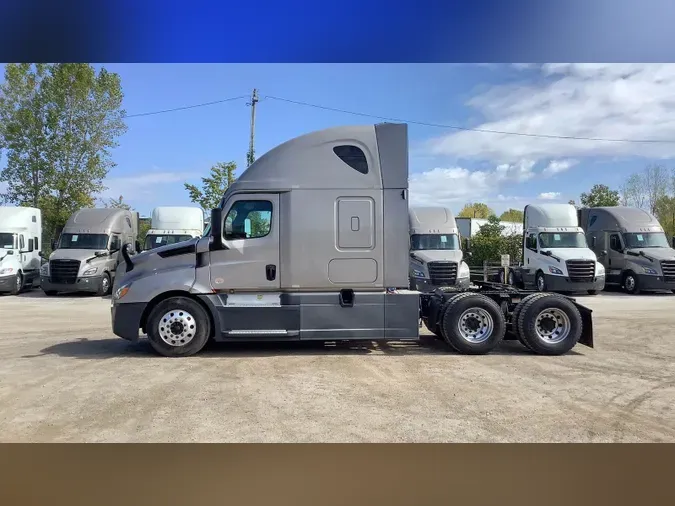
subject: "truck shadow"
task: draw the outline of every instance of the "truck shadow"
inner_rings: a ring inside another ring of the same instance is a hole
[[[427,336],[422,336],[419,342],[411,341],[376,341],[327,343],[321,342],[272,342],[250,343],[221,343],[211,342],[197,355],[189,359],[204,359],[248,357],[343,355],[367,355],[374,354],[388,356],[443,355],[459,355],[441,341]],[[152,348],[147,339],[141,339],[134,343],[116,338],[82,339],[60,343],[43,349],[38,354],[25,356],[21,358],[34,358],[49,355],[57,355],[62,357],[97,360],[126,357],[163,359]],[[528,356],[542,358],[532,353],[516,341],[505,341],[489,355]],[[573,350],[567,355],[581,355]]]
[[[15,297],[26,298],[37,298],[49,300],[68,299],[93,299],[91,298],[106,300],[111,300],[111,295],[101,297],[87,292],[75,292],[58,294],[53,296],[47,296],[41,289],[34,289],[32,290],[26,291],[19,294]]]

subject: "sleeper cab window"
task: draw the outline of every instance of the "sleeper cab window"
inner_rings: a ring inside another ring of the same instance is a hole
[[[261,200],[239,200],[233,204],[226,216],[224,226],[224,240],[250,239],[261,238],[266,236],[270,233],[273,207],[271,201]]]
[[[618,235],[614,234],[610,236],[610,249],[617,251],[621,251],[621,245],[620,240]]]
[[[334,153],[345,163],[358,172],[365,175],[369,170],[367,160],[364,151],[357,146],[349,145],[341,145],[333,148]]]

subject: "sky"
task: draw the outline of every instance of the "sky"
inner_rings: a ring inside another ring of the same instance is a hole
[[[347,124],[373,124],[382,120],[280,101],[276,97],[341,110],[409,121],[411,204],[446,205],[458,212],[467,202],[485,202],[498,213],[539,201],[566,202],[600,182],[617,189],[630,174],[653,162],[670,166],[675,154],[675,143],[636,143],[550,138],[452,129],[445,126],[528,134],[609,139],[675,139],[675,64],[192,64],[104,64],[105,69],[120,74],[124,93],[124,107],[129,116],[250,95],[253,88],[259,89],[255,133],[257,157],[290,138],[318,129]],[[235,161],[243,171],[249,139],[250,108],[245,98],[233,101],[172,112],[127,118],[128,129],[113,152],[114,167],[104,183],[108,188],[100,198],[120,197],[147,217],[156,205],[191,205],[183,183],[199,183],[217,161]]]

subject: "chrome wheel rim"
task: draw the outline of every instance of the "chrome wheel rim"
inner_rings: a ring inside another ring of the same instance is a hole
[[[107,277],[104,276],[102,280],[102,288],[104,292],[107,292],[109,287],[109,282],[107,278]]]
[[[188,312],[184,310],[173,310],[164,314],[160,320],[158,327],[159,335],[163,342],[174,347],[184,346],[193,340],[197,329],[196,323],[194,317]]]
[[[545,285],[545,281],[542,275],[537,278],[537,287],[539,291],[544,291]]]
[[[483,342],[490,338],[494,329],[494,322],[492,316],[485,310],[481,308],[470,308],[462,313],[458,322],[458,331],[461,338],[470,343],[478,344]]]
[[[629,275],[628,277],[627,275],[625,282],[625,286],[628,291],[633,291],[635,288],[635,280],[633,276]]]
[[[22,279],[20,274],[19,273],[16,277],[16,290],[18,293],[21,289],[22,285]]]
[[[571,323],[569,317],[563,310],[556,308],[548,308],[539,313],[535,320],[535,331],[538,338],[544,342],[550,344],[556,344],[565,340],[569,335],[571,331]]]

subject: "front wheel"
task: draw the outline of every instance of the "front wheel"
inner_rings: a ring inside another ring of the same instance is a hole
[[[624,277],[623,284],[623,288],[626,293],[631,295],[635,295],[640,293],[640,288],[638,279],[636,275],[632,272],[628,272]]]
[[[11,293],[13,295],[17,295],[22,291],[23,287],[23,278],[22,273],[18,272],[15,278],[15,279]]]
[[[546,292],[547,290],[546,281],[544,276],[542,272],[538,272],[536,276],[536,286],[538,291],[541,292]]]
[[[147,326],[147,334],[153,349],[161,355],[169,357],[190,356],[199,352],[206,344],[210,335],[211,325],[207,312],[200,304],[191,298],[183,297],[172,297],[161,302],[153,308],[149,316]]]
[[[111,290],[111,284],[110,277],[108,273],[104,273],[101,280],[97,294],[99,296],[105,296],[109,294]]]

